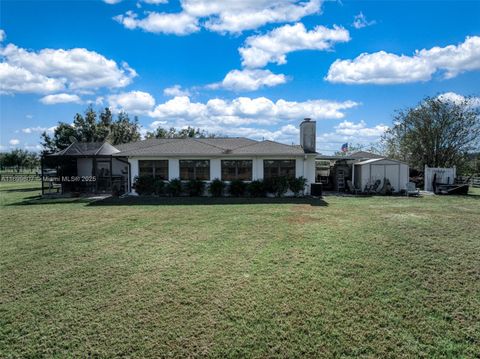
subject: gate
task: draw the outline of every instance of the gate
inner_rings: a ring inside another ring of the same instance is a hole
[[[424,180],[424,190],[427,191],[433,192],[433,180],[435,176],[436,183],[447,184],[453,184],[456,177],[456,167],[450,168],[431,168],[425,165]]]

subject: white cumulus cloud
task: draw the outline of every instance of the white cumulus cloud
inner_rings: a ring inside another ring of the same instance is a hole
[[[108,103],[110,108],[114,111],[118,111],[122,110],[128,113],[135,114],[144,114],[149,112],[154,107],[155,103],[155,99],[149,93],[140,91],[130,91],[132,92],[127,92],[108,96]]]
[[[10,138],[9,144],[13,146],[16,146],[21,143],[20,142],[18,139],[12,138],[11,140]]]
[[[319,134],[317,137],[317,149],[321,152],[330,152],[339,151],[342,144],[345,143],[353,143],[363,145],[368,145],[377,142],[389,127],[387,125],[381,124],[375,125],[371,127],[368,126],[365,121],[355,122],[345,120],[335,126],[333,131]]]
[[[13,44],[9,44],[5,47],[0,49],[0,54],[3,58],[0,64],[0,91],[4,93],[49,93],[64,90],[70,90],[81,91],[102,88],[119,88],[127,86],[137,74],[134,70],[125,63],[120,64],[97,53],[83,48],[76,48],[68,50],[60,49],[43,49],[37,52],[20,48]]]
[[[43,104],[50,105],[62,103],[81,103],[81,98],[77,95],[64,93],[60,93],[58,94],[54,94],[45,96],[40,99],[40,100]]]
[[[480,97],[466,97],[462,95],[452,92],[448,92],[438,95],[438,99],[456,104],[460,104],[467,103],[469,106],[474,107],[480,107]]]
[[[0,63],[0,93],[47,93],[65,89],[65,79],[57,78],[51,78],[38,73],[34,73],[24,68],[8,64],[3,62],[4,63]]]
[[[178,126],[191,125],[218,131],[223,133],[233,129],[233,127],[249,125],[272,125],[287,121],[299,120],[305,117],[310,117],[316,119],[342,119],[345,115],[345,110],[358,106],[357,102],[349,101],[339,102],[320,99],[297,102],[280,99],[275,102],[265,97],[252,98],[246,97],[240,97],[230,100],[216,98],[203,102],[192,102],[188,96],[178,96],[156,106],[154,110],[148,114],[157,120],[153,123],[154,127],[163,124]]]
[[[201,26],[211,31],[222,33],[239,33],[245,30],[256,29],[264,25],[271,23],[294,22],[308,15],[320,12],[321,0],[310,0],[306,1],[292,0],[200,0],[181,0],[182,11],[175,13],[148,12],[144,18],[139,18],[138,14],[129,11],[124,15],[115,16],[115,19],[129,29],[140,28],[147,32],[183,35],[199,31]]]
[[[114,17],[114,19],[128,29],[134,29],[139,28],[147,32],[158,33],[181,35],[187,35],[199,31],[198,20],[197,18],[193,17],[186,13],[167,13],[149,12],[147,16],[141,19],[139,19],[137,14],[129,11],[124,15],[119,15]]]
[[[480,69],[480,36],[466,37],[464,42],[457,45],[451,45],[444,47],[434,47],[430,49],[417,50],[413,56],[399,55],[389,53],[382,51],[370,54],[364,53],[352,60],[337,60],[331,65],[325,80],[335,83],[358,84],[392,84],[409,83],[430,80],[435,73],[441,72],[445,78],[452,78],[464,72]]]
[[[163,90],[163,94],[166,96],[174,97],[177,96],[190,96],[190,94],[188,90],[182,89],[182,87],[178,84],[171,87],[166,88]]]
[[[168,0],[139,0],[142,2],[148,4],[155,5],[164,4],[168,3]],[[117,4],[123,1],[124,0],[103,0],[104,2],[108,4],[113,5]]]
[[[26,134],[39,133],[47,132],[49,133],[53,133],[56,127],[57,126],[48,127],[50,128],[37,126],[38,127],[33,127],[25,128],[21,129],[22,132]]]
[[[354,21],[352,25],[354,28],[359,29],[373,25],[377,22],[373,20],[372,21],[368,21],[365,15],[361,12],[354,17]]]
[[[233,70],[227,73],[222,82],[209,85],[208,88],[223,88],[235,91],[253,91],[263,87],[272,87],[286,82],[287,80],[286,76],[282,74],[275,74],[268,70],[252,69],[245,69],[241,70]]]
[[[0,29],[0,42],[3,42],[6,38],[6,34],[4,30],[2,29]]]
[[[322,26],[317,26],[312,30],[308,31],[302,23],[297,23],[293,25],[285,25],[275,29],[263,35],[250,36],[246,40],[244,46],[239,49],[242,59],[242,65],[250,68],[262,67],[271,62],[282,64],[286,63],[286,54],[294,51],[305,50],[330,50],[334,44],[340,42],[348,42],[350,39],[349,33],[346,29],[336,26],[329,28]]]

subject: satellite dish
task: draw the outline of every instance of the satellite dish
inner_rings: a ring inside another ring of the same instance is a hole
[[[79,141],[73,136],[69,136],[69,139],[71,143],[75,143]]]

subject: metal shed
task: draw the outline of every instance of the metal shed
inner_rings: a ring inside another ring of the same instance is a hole
[[[379,187],[382,187],[385,179],[389,180],[394,192],[398,192],[406,189],[406,186],[409,181],[409,166],[405,163],[395,160],[384,158],[379,158],[375,159],[371,159],[353,163],[353,182],[355,187],[363,191],[371,185],[378,180],[382,181]]]

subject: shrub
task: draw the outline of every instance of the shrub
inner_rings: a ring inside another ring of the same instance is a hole
[[[180,195],[182,191],[182,184],[180,180],[181,179],[171,179],[167,185],[167,191],[170,195],[175,197]]]
[[[248,191],[252,197],[262,197],[266,195],[266,189],[265,191],[264,181],[260,180],[254,180],[248,184]]]
[[[289,186],[289,182],[287,177],[283,176],[279,176],[281,177],[275,177],[272,182],[273,184],[273,189],[272,193],[279,197],[283,196],[288,190]]]
[[[165,183],[163,180],[157,179],[154,182],[154,193],[159,196],[164,194],[165,187]]]
[[[264,191],[267,193],[275,193],[275,189],[274,178],[268,178],[263,180]]]
[[[229,189],[230,194],[235,197],[239,197],[244,196],[246,191],[247,185],[244,181],[237,179],[231,181]]]
[[[152,176],[139,176],[141,177],[136,177],[134,182],[134,186],[133,186],[136,192],[140,195],[150,195],[154,193],[155,192],[154,179]]]
[[[307,181],[306,178],[302,177],[294,178],[290,178],[288,181],[289,187],[292,192],[293,192],[295,196],[297,196],[301,193],[303,194],[304,189]]]
[[[225,185],[225,183],[221,180],[217,178],[210,183],[209,190],[210,194],[214,197],[218,197],[222,196]]]
[[[205,184],[206,183],[201,180],[193,179],[188,181],[186,187],[187,191],[190,196],[199,196],[203,194],[205,188]]]

